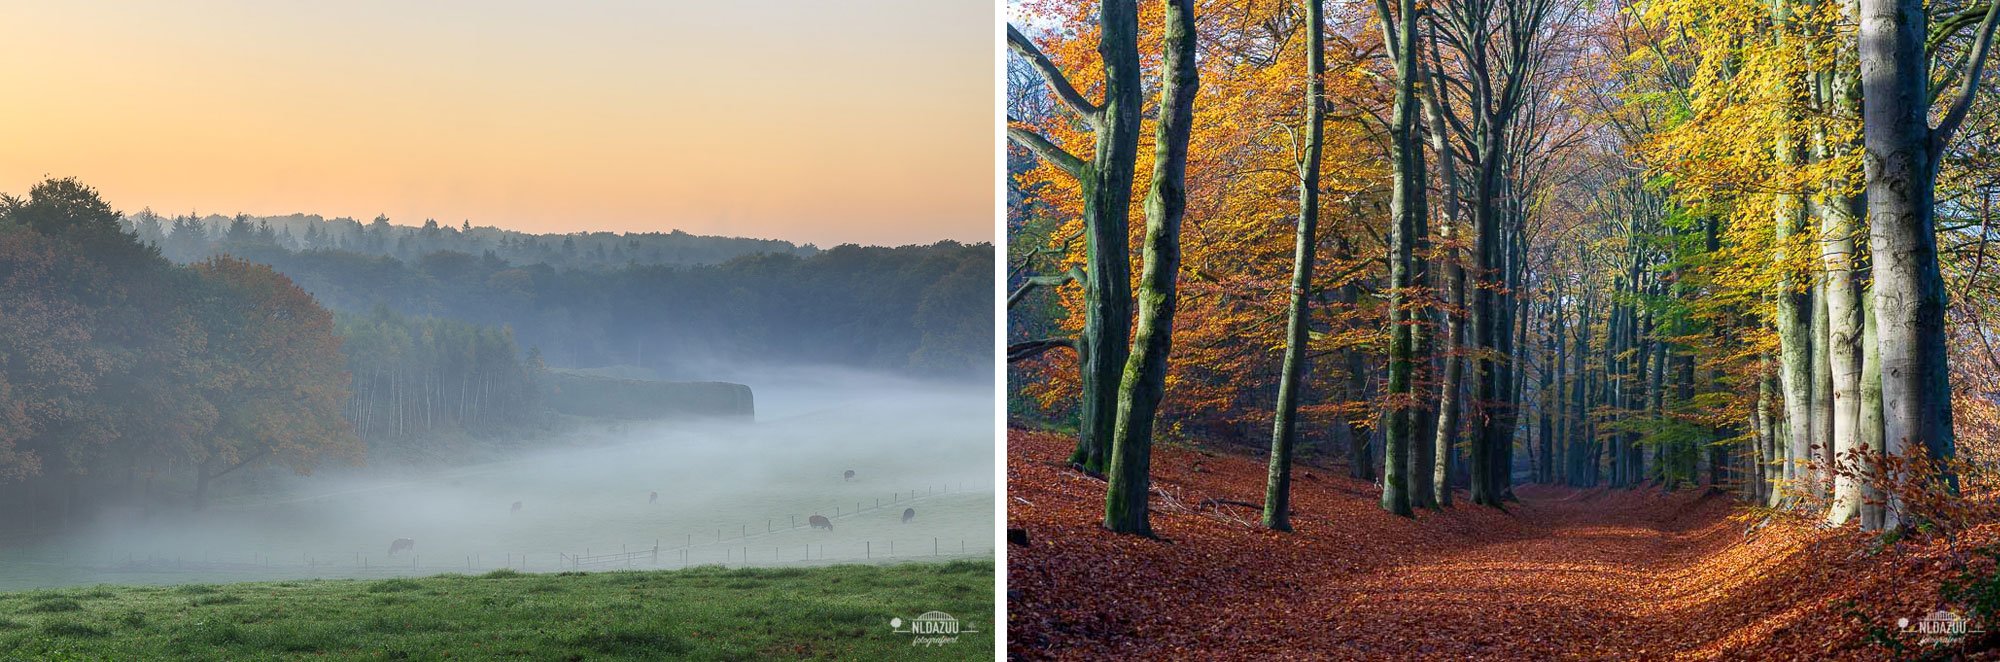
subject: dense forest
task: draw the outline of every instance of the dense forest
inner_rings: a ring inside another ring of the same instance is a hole
[[[168,258],[174,235],[148,242],[148,215],[119,215],[93,189],[73,179],[51,179],[20,197],[0,197],[0,497],[44,506],[9,511],[41,523],[69,520],[94,504],[128,498],[151,505],[186,500],[196,508],[210,499],[212,483],[248,467],[282,467],[299,473],[372,459],[430,461],[480,439],[531,434],[548,426],[548,367],[640,366],[664,377],[703,377],[732,363],[841,365],[955,379],[991,373],[991,246],[947,243],[897,248],[843,246],[826,251],[754,253],[703,265],[686,251],[733,250],[728,242],[682,246],[687,265],[630,263],[591,269],[511,265],[489,249],[478,256],[441,249],[408,260],[333,248],[290,250],[268,224],[233,218],[184,264]],[[427,234],[396,229],[387,235],[421,239]],[[186,216],[168,227],[199,227]],[[502,234],[504,242],[536,241]]]
[[[268,223],[239,215],[213,230],[202,220],[187,216],[162,222],[139,214],[133,231],[143,239],[162,223],[168,229],[158,244],[166,255],[178,258],[220,253],[274,266],[333,310],[365,314],[380,306],[403,315],[444,318],[510,329],[521,346],[536,349],[551,366],[586,368],[620,365],[638,366],[669,379],[705,379],[732,363],[836,365],[947,379],[991,374],[992,245],[945,242],[929,246],[875,247],[844,245],[820,252],[767,242],[723,246],[776,248],[775,252],[740,254],[722,261],[570,260],[567,248],[552,255],[499,249],[498,242],[548,243],[552,238],[509,234],[488,241],[480,228],[470,234],[376,224],[363,237],[395,237],[411,250],[383,254],[367,241],[314,248],[292,241]],[[691,238],[683,251],[672,239],[685,235],[626,235],[641,248],[659,242],[680,253],[723,250]],[[564,236],[564,246],[581,239],[588,253],[605,252],[612,235]],[[182,232],[203,242],[199,249],[177,250]],[[529,260],[514,263],[508,253]]]
[[[539,234],[472,225],[468,219],[455,226],[427,218],[421,226],[396,225],[383,215],[365,223],[348,217],[327,219],[310,213],[273,216],[194,214],[163,217],[148,208],[125,217],[126,225],[142,242],[155,245],[172,261],[186,263],[237,251],[244,245],[273,245],[295,251],[336,250],[411,261],[433,252],[449,251],[479,255],[488,253],[517,264],[547,264],[560,268],[615,268],[634,264],[683,266],[720,263],[746,255],[777,253],[805,256],[818,252],[817,247],[779,240],[693,235],[682,231],[637,233],[590,232]]]
[[[25,197],[0,197],[0,492],[11,501],[44,504],[44,508],[12,508],[11,515],[67,515],[104,488],[150,497],[155,477],[172,474],[192,483],[194,504],[203,502],[213,481],[256,462],[307,472],[328,462],[358,462],[364,449],[342,412],[350,387],[333,316],[287,278],[262,265],[222,256],[178,267],[121,229],[119,217],[93,190],[74,180],[58,179],[37,184]]]
[[[1865,0],[1858,3],[1674,0],[1600,4],[1559,0],[1399,0],[1332,6],[1313,0],[1020,1],[1008,37],[1010,403],[1014,422],[1073,435],[1062,464],[1105,481],[1092,519],[1111,532],[1154,535],[1154,510],[1185,502],[1153,482],[1151,454],[1163,441],[1237,450],[1264,458],[1254,517],[1260,528],[1294,530],[1297,462],[1342,464],[1393,516],[1424,518],[1463,502],[1513,513],[1523,484],[1672,492],[1684,488],[1732,493],[1752,516],[1942,542],[1994,520],[2000,357],[1993,352],[2000,279],[1992,265],[1995,131],[2000,129],[2000,92],[1981,82],[2000,4]]]

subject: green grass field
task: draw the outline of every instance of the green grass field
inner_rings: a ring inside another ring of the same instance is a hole
[[[994,564],[988,560],[950,563],[730,569],[709,566],[673,571],[524,574],[502,569],[488,574],[376,580],[315,580],[167,586],[97,586],[0,594],[0,659],[56,660],[149,659],[529,659],[533,660],[838,658],[843,659],[991,659],[994,655]],[[953,644],[914,646],[912,635],[895,633],[889,619],[908,621],[931,610],[956,616],[963,632]]]

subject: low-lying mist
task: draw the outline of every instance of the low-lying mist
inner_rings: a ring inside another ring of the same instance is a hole
[[[758,401],[755,423],[662,421],[592,424],[505,460],[419,471],[390,466],[327,469],[308,477],[263,472],[255,495],[220,499],[203,511],[113,508],[88,525],[0,550],[0,590],[96,583],[185,583],[316,577],[367,577],[515,569],[541,571],[720,564],[753,565],[854,562],[992,555],[994,401],[990,383],[918,382],[839,370],[741,369],[716,379],[750,384]],[[825,517],[831,529],[808,525],[814,515]],[[398,538],[414,544],[390,553]]]

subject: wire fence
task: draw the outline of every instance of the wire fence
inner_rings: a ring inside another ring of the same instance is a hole
[[[717,526],[714,538],[683,532],[681,541],[657,538],[641,548],[623,544],[615,551],[584,546],[582,551],[500,552],[489,562],[482,552],[425,556],[414,550],[380,557],[360,551],[321,555],[302,551],[296,558],[259,552],[219,554],[205,551],[199,559],[159,554],[112,556],[99,570],[112,573],[204,573],[268,577],[292,576],[303,567],[313,575],[353,577],[402,576],[458,571],[480,572],[505,568],[525,572],[620,568],[666,569],[708,565],[745,566],[804,565],[931,559],[991,558],[996,550],[992,539],[891,537],[804,543],[772,544],[762,540],[813,526],[808,515],[788,514],[782,519],[767,516],[764,530],[750,529],[751,522],[741,522],[734,533]],[[884,497],[835,505],[831,515],[821,514],[831,522],[853,520],[875,512],[911,507],[918,502],[965,492],[961,483],[958,490],[937,486],[896,492]]]

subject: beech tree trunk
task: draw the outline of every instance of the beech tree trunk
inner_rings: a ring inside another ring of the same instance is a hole
[[[1934,212],[1935,181],[1941,150],[1964,112],[1954,107],[1935,131],[1930,125],[1929,65],[1925,42],[1929,24],[1923,0],[1861,0],[1859,37],[1863,98],[1864,169],[1873,279],[1873,309],[1877,325],[1885,451],[1892,454],[1920,445],[1932,459],[1951,458],[1955,452],[1944,327],[1946,295],[1938,261]],[[1975,89],[1992,28],[1993,12],[1989,12],[1971,62],[1960,101]],[[1948,488],[1956,490],[1956,477],[1944,476]]]
[[[1872,311],[1872,288],[1863,288],[1861,299],[1864,311],[1861,345],[1863,352],[1862,368],[1859,392],[1858,431],[1857,445],[1872,457],[1882,457],[1886,452],[1882,414],[1882,391],[1879,334],[1876,318]],[[1882,530],[1892,527],[1895,523],[1882,500],[1884,495],[1875,482],[1883,477],[1880,465],[1872,464],[1862,467],[1866,480],[1861,481],[1859,513],[1863,530]]]
[[[1128,354],[1131,312],[1129,236],[1130,200],[1142,108],[1136,3],[1132,0],[1103,0],[1100,12],[1100,55],[1105,66],[1105,97],[1096,129],[1093,163],[1084,176],[1083,197],[1086,243],[1085,322],[1078,345],[1081,382],[1080,442],[1070,461],[1088,472],[1103,472],[1113,442],[1120,373]]]
[[[1394,514],[1412,516],[1410,456],[1413,434],[1412,372],[1414,365],[1414,320],[1409,308],[1409,292],[1415,284],[1413,259],[1419,215],[1424,214],[1425,178],[1416,120],[1418,108],[1415,95],[1419,76],[1417,29],[1418,16],[1414,0],[1399,0],[1395,16],[1389,16],[1386,4],[1379,4],[1386,31],[1393,25],[1393,32],[1385,35],[1395,57],[1396,83],[1391,134],[1395,163],[1391,210],[1389,308],[1391,325],[1387,385],[1389,403],[1384,428],[1384,462],[1382,507]]]
[[[1445,247],[1440,267],[1441,291],[1447,305],[1440,319],[1443,334],[1438,407],[1433,438],[1433,457],[1432,484],[1434,501],[1440,508],[1452,503],[1452,466],[1457,454],[1454,442],[1459,434],[1463,364],[1461,348],[1465,345],[1466,320],[1465,275],[1462,266],[1462,253],[1456,245],[1459,220],[1459,204],[1456,162],[1446,138],[1448,128],[1442,115],[1440,93],[1435,84],[1426,87],[1425,108],[1432,150],[1437,159],[1443,209],[1439,236]],[[1427,73],[1426,79],[1434,80],[1438,77]]]
[[[1192,0],[1167,0],[1165,10],[1162,102],[1156,126],[1155,165],[1146,202],[1146,233],[1138,301],[1139,313],[1133,347],[1120,384],[1115,432],[1110,461],[1104,526],[1116,532],[1151,536],[1148,512],[1150,450],[1156,408],[1162,397],[1170,352],[1180,255],[1179,235],[1186,204],[1185,173],[1193,105],[1198,85]]]
[[[1830,445],[1833,455],[1834,490],[1827,522],[1837,526],[1860,514],[1861,482],[1855,474],[1863,468],[1853,462],[1853,455],[1860,446],[1862,358],[1864,315],[1855,265],[1858,261],[1853,210],[1848,199],[1842,197],[1833,204],[1821,205],[1822,255],[1826,270],[1826,306],[1828,321],[1827,348],[1831,405]]]
[[[1075,345],[1079,360],[1080,418],[1078,445],[1068,461],[1091,473],[1102,473],[1112,442],[1121,372],[1127,356],[1131,321],[1129,226],[1130,201],[1142,109],[1140,67],[1137,45],[1137,10],[1134,0],[1102,0],[1099,9],[1099,51],[1104,71],[1102,105],[1093,105],[1083,99],[1062,73],[1023,35],[1009,25],[1008,47],[1033,63],[1060,102],[1092,126],[1095,150],[1087,163],[1036,133],[1009,125],[1008,137],[1077,178],[1081,195],[1087,269],[1081,284],[1085,299],[1085,323]]]
[[[1309,298],[1316,246],[1316,223],[1319,210],[1318,191],[1323,132],[1323,78],[1325,69],[1323,51],[1323,10],[1321,0],[1305,0],[1307,15],[1307,89],[1304,101],[1307,121],[1305,145],[1300,165],[1299,212],[1296,229],[1294,264],[1290,295],[1285,353],[1282,366],[1262,522],[1268,529],[1290,531],[1289,508],[1290,468],[1296,431],[1295,421],[1310,321]]]
[[[1783,470],[1784,479],[1803,482],[1810,480],[1806,470],[1812,438],[1811,393],[1812,379],[1811,298],[1809,292],[1784,265],[1795,262],[1788,248],[1793,237],[1802,231],[1803,211],[1796,195],[1780,194],[1776,213],[1776,234],[1778,246],[1774,251],[1774,259],[1780,266],[1779,283],[1774,298],[1777,304],[1776,326],[1780,344],[1778,379],[1784,407],[1783,423],[1787,434]]]
[[[1834,418],[1832,390],[1834,383],[1830,360],[1830,326],[1825,278],[1821,275],[1815,275],[1812,300],[1812,333],[1813,337],[1812,366],[1813,387],[1811,405],[1813,440],[1811,463],[1814,468],[1812,492],[1818,499],[1829,496],[1831,489],[1833,449],[1830,440]]]

